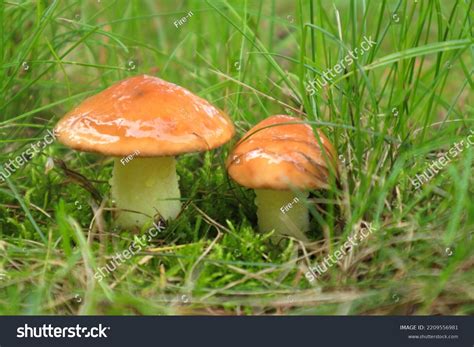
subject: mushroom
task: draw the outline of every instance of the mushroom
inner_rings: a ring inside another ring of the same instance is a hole
[[[115,157],[113,175],[110,181],[112,198],[118,208],[117,224],[122,227],[141,226],[148,222],[157,215],[166,220],[176,218],[181,208],[180,195],[175,156],[184,153],[205,151],[218,147],[230,140],[234,133],[234,126],[228,116],[205,100],[181,87],[158,78],[146,75],[139,75],[120,81],[103,91],[87,99],[61,119],[55,129],[59,141],[72,148],[80,151],[93,152]]]
[[[304,232],[309,231],[309,216],[307,204],[310,189],[328,188],[331,174],[337,175],[337,169],[336,153],[332,145],[325,135],[318,129],[316,137],[311,126],[302,122],[298,119],[287,115],[276,115],[263,120],[245,134],[235,147],[227,160],[227,169],[230,176],[241,185],[255,190],[259,231],[266,232],[274,229],[277,240],[283,235],[288,235],[307,242]]]

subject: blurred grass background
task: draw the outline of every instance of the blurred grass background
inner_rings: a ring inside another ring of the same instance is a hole
[[[319,1],[200,1],[92,0],[88,1],[0,1],[0,167],[26,150],[30,144],[42,138],[66,112],[87,97],[124,78],[143,73],[154,75],[187,88],[225,110],[233,119],[239,132],[231,143],[209,153],[180,156],[178,169],[186,210],[142,251],[99,283],[93,273],[131,245],[134,236],[147,232],[113,228],[108,193],[113,159],[73,151],[55,142],[0,184],[0,314],[472,314],[474,310],[473,236],[474,224],[472,147],[466,149],[429,182],[416,191],[409,180],[474,130],[472,102],[473,79],[472,0],[397,1],[375,0]],[[267,241],[270,235],[257,233],[253,192],[235,184],[226,175],[224,161],[234,142],[256,123],[271,114],[292,114],[323,130],[337,147],[341,163],[341,182],[328,192],[313,192],[311,245],[287,239],[274,246]],[[347,237],[370,223],[377,231],[340,263],[315,282],[309,283],[303,273],[342,245]],[[362,42],[365,35],[378,43],[321,91],[311,96],[305,92],[305,83],[333,66]],[[181,26],[174,23],[191,11],[192,15]],[[96,190],[102,199],[92,198]]]

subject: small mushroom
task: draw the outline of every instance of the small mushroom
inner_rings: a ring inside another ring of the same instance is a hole
[[[337,175],[337,168],[336,153],[332,145],[324,134],[318,129],[316,137],[311,126],[296,118],[285,115],[276,115],[268,118],[259,123],[245,134],[233,150],[228,159],[227,166],[228,173],[235,181],[244,186],[255,189],[258,221],[260,231],[265,232],[275,229],[276,240],[283,235],[291,236],[307,242],[304,232],[309,230],[309,214],[306,200],[310,189],[328,188],[331,174]]]
[[[117,224],[123,227],[142,226],[158,215],[164,219],[175,219],[181,208],[180,195],[175,156],[184,153],[206,151],[217,147],[229,141],[234,133],[234,126],[228,116],[205,100],[179,86],[149,75],[140,75],[120,81],[103,91],[87,99],[61,119],[55,128],[59,141],[72,148],[80,151],[93,152],[115,157],[113,175],[110,181],[112,198],[120,210],[117,217]]]

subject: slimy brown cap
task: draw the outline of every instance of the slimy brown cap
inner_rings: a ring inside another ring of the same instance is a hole
[[[234,133],[233,123],[225,113],[182,87],[148,75],[140,75],[120,81],[103,91],[87,99],[60,120],[55,129],[59,141],[72,148],[82,151],[95,152],[111,156],[123,156],[137,151],[141,157],[172,156],[184,153],[210,150],[219,146],[230,140]]]
[[[332,173],[336,172],[337,162],[337,155],[332,145],[324,134],[318,128],[319,142],[311,126],[296,118],[284,115],[275,115],[264,120],[248,131],[236,146],[228,158],[227,167],[229,174],[236,182],[248,188],[259,189],[289,190],[293,188],[300,189],[310,189],[327,188],[330,174],[329,166],[333,166]]]

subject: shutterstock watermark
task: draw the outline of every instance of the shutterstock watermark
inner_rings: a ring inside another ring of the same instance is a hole
[[[22,167],[29,161],[38,153],[51,144],[56,140],[56,136],[52,130],[48,130],[46,135],[42,139],[35,143],[30,144],[29,148],[28,148],[22,153],[13,159],[11,159],[6,163],[3,164],[3,171],[0,171],[0,181],[4,182],[14,173]]]
[[[124,157],[120,159],[121,164],[125,166],[125,165],[131,161],[137,156],[141,153],[140,152],[139,150],[135,150],[134,152],[129,155]]]
[[[470,130],[471,134],[467,136],[465,140],[462,140],[458,143],[455,142],[454,144],[444,155],[433,161],[428,166],[422,173],[416,175],[415,179],[410,178],[411,184],[416,188],[414,189],[419,189],[423,184],[429,182],[433,178],[446,166],[465,149],[470,147],[470,146],[474,145],[474,131]]]
[[[41,326],[34,326],[30,327],[28,323],[23,326],[17,328],[17,338],[106,338],[108,337],[107,333],[111,328],[107,326],[102,326],[102,324],[92,327],[84,327],[78,324],[74,327],[69,326],[65,327],[52,326],[52,324],[44,324]]]
[[[349,236],[346,242],[330,255],[327,255],[319,264],[312,267],[305,274],[306,279],[310,282],[313,282],[317,277],[322,275],[330,268],[334,265],[340,262],[340,260],[348,254],[352,252],[355,246],[359,244],[357,241],[361,242],[367,238],[372,234],[374,230],[371,224],[368,223],[367,227],[361,228],[356,234]]]
[[[183,17],[179,19],[174,21],[174,24],[176,28],[183,25],[194,15],[192,11],[189,11],[186,16],[183,16]]]
[[[156,237],[158,233],[162,231],[165,227],[160,221],[158,224],[154,222],[153,227],[148,230],[148,232],[140,237],[136,237],[129,247],[121,252],[116,253],[112,258],[112,260],[107,263],[105,267],[101,267],[94,273],[94,278],[101,282],[105,277],[117,269],[121,265],[128,260],[137,253],[151,241],[153,237]]]
[[[299,202],[299,198],[297,197],[295,197],[292,201],[287,204],[280,207],[280,211],[284,214],[286,214],[293,206]]]
[[[306,85],[306,90],[309,95],[315,94],[317,90],[325,86],[334,78],[339,74],[343,72],[347,67],[353,64],[355,60],[362,56],[378,42],[372,40],[370,35],[368,38],[364,35],[363,40],[360,45],[360,51],[357,47],[352,50],[349,50],[349,53],[344,57],[336,64],[331,68],[327,69],[322,73],[321,77],[315,78],[305,83]]]

